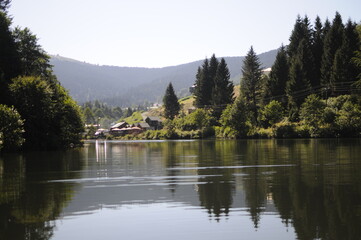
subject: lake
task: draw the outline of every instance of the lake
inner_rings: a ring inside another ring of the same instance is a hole
[[[8,240],[27,239],[35,240],[106,239],[158,239],[198,239],[361,239],[361,139],[295,139],[291,140],[232,140],[174,141],[86,141],[84,148],[58,152],[34,152],[18,154],[1,154],[0,159],[0,239]]]

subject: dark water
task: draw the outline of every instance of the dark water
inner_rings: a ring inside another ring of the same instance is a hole
[[[258,140],[236,141],[168,141],[146,142],[89,142],[81,149],[64,152],[41,152],[21,154],[9,154],[0,156],[0,239],[14,240],[19,239],[132,239],[265,239],[361,239],[361,139],[329,140],[316,140]]]

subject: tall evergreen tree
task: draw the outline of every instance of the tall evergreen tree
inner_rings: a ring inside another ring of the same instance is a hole
[[[242,72],[243,76],[241,80],[241,93],[245,98],[249,106],[250,111],[252,112],[253,122],[257,122],[258,116],[258,111],[262,98],[262,88],[263,90],[262,81],[262,77],[261,64],[258,57],[254,51],[252,45],[243,62]]]
[[[211,83],[210,89],[211,88],[213,92],[213,90],[215,86],[215,80],[219,63],[218,59],[216,58],[215,54],[213,54],[209,61],[209,76]]]
[[[307,79],[306,81],[310,83],[315,87],[319,85],[315,77],[314,58],[312,49],[313,37],[314,34],[312,28],[311,30],[310,21],[306,15],[303,20],[298,16],[295,26],[290,38],[290,43],[288,51],[290,57],[290,61],[289,61],[291,65],[297,62],[301,65],[304,77]],[[294,59],[298,59],[297,61]]]
[[[180,105],[178,101],[178,99],[174,91],[174,89],[171,82],[169,84],[166,90],[165,94],[163,98],[164,112],[164,116],[168,119],[174,119],[175,116],[178,115],[178,114],[180,110]]]
[[[304,32],[303,23],[301,18],[300,15],[298,15],[293,29],[291,35],[289,39],[290,42],[287,49],[288,54],[290,58],[293,58],[297,51],[299,43],[304,37]]]
[[[358,51],[361,46],[361,39],[357,31],[357,25],[356,23],[351,21],[352,20],[348,20],[345,27],[345,38],[343,44],[347,51],[346,53],[347,63],[346,69],[347,77],[346,77],[348,82],[354,82],[356,81],[358,76],[361,72],[359,68],[354,64],[353,60],[356,56],[357,51]]]
[[[320,86],[321,80],[321,64],[323,52],[324,32],[323,26],[319,16],[317,16],[315,22],[315,24],[313,34],[313,40],[312,49],[314,60],[314,78],[311,83],[313,88]]]
[[[295,108],[293,107],[299,108],[301,104],[304,100],[311,92],[311,88],[310,79],[308,75],[307,67],[310,67],[304,64],[310,49],[308,48],[306,40],[302,40],[300,45],[298,49],[297,55],[291,60],[290,73],[289,81],[288,81],[286,89],[289,101],[289,108]]]
[[[331,92],[331,94],[335,94],[335,87],[333,79],[331,79],[331,74],[333,70],[333,66],[335,62],[335,58],[337,51],[341,48],[344,34],[344,27],[341,16],[337,11],[331,27],[325,36],[323,53],[321,67],[321,83],[328,88]]]
[[[212,105],[211,104],[212,94],[212,85],[213,85],[211,77],[210,79],[209,66],[209,62],[207,58],[206,58],[203,63],[202,67],[198,69],[198,71],[196,77],[195,89],[194,91],[195,101],[194,103],[196,107],[201,108]]]
[[[214,83],[214,87],[212,97],[213,109],[216,117],[219,118],[221,114],[221,112],[225,109],[226,105],[230,104],[233,102],[234,98],[234,86],[232,82],[230,80],[230,73],[226,62],[224,58],[222,58],[218,66],[216,74]]]
[[[286,93],[286,84],[289,78],[289,66],[287,53],[284,46],[282,45],[278,52],[274,63],[271,69],[270,75],[266,84],[266,88],[267,93],[266,98],[264,102],[266,104],[272,100],[276,100],[280,102],[285,106],[287,102]]]

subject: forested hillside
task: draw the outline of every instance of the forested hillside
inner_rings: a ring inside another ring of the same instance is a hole
[[[100,100],[111,105],[126,107],[133,105],[137,106],[146,102],[161,102],[162,96],[169,82],[171,82],[177,91],[178,96],[182,97],[189,94],[189,87],[193,85],[195,80],[195,73],[203,60],[180,65],[161,68],[137,68],[94,65],[58,56],[52,56],[50,63],[53,65],[54,73],[65,88],[69,90],[71,96],[75,98],[80,103],[88,101]],[[243,57],[225,57],[231,74],[231,80],[238,84],[241,74],[241,69]],[[273,50],[259,55],[260,60],[263,68],[267,68],[273,65],[277,50]]]

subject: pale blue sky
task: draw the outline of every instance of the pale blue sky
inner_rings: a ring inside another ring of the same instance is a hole
[[[13,26],[29,27],[39,38],[39,42],[49,54],[57,54],[85,62],[104,65],[150,67],[161,67],[181,64],[210,57],[214,52],[217,57],[230,56],[244,56],[252,45],[257,53],[265,52],[279,47],[283,42],[286,46],[298,13],[303,17],[306,13],[313,23],[317,14],[323,21],[327,18],[332,20],[336,11],[340,12],[344,22],[349,18],[359,23],[361,19],[361,0],[305,0],[301,1],[283,0],[276,1],[258,0],[243,1],[237,0],[108,0],[13,0],[9,13],[14,17]]]

